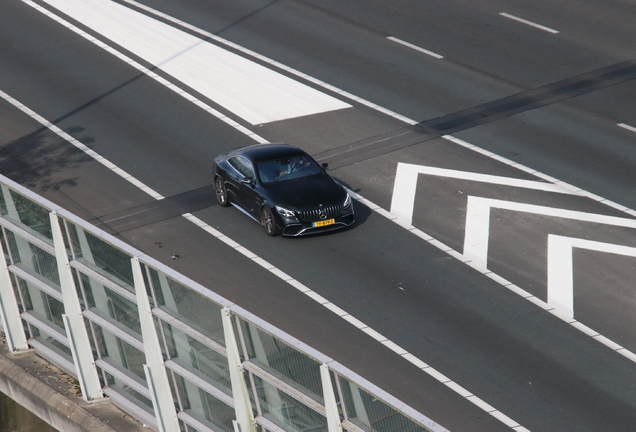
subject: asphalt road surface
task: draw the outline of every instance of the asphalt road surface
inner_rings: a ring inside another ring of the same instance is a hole
[[[636,425],[636,303],[633,283],[636,273],[636,50],[635,3],[628,1],[551,2],[547,1],[313,1],[81,0],[0,0],[0,173],[28,187],[236,303],[333,358],[451,431],[628,431]],[[301,239],[267,238],[261,227],[235,209],[220,208],[213,199],[210,172],[214,156],[235,147],[270,141],[295,144],[331,166],[330,173],[354,192],[357,223],[349,230]],[[189,213],[254,254],[249,256],[183,217]],[[313,298],[278,276],[278,269],[312,290]],[[365,325],[354,325],[333,312],[333,304]],[[94,160],[88,148],[113,165]]]

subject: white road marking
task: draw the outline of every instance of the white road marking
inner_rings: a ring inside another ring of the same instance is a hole
[[[569,184],[553,177],[513,161],[460,139],[449,135],[444,135],[443,138],[466,148],[515,168],[533,175],[543,180],[553,183],[571,191],[578,195],[583,196],[613,208],[626,213],[632,216],[636,217],[636,211],[627,207],[575,186]]]
[[[631,126],[623,123],[620,123],[616,125],[618,126],[631,131],[634,132],[636,132],[636,127]]]
[[[526,210],[532,213],[598,223],[635,228],[636,220],[566,210],[562,209],[501,201],[469,196],[466,220],[467,232],[463,254],[458,252],[411,225],[413,204],[392,202],[392,214],[350,191],[352,195],[370,208],[443,251],[468,265],[527,300],[558,317],[574,327],[634,362],[636,362],[636,354],[574,319],[572,301],[573,295],[571,253],[572,246],[603,252],[634,256],[636,249],[624,246],[549,235],[549,253],[548,271],[549,275],[548,302],[543,301],[488,269],[487,262],[490,213],[491,207],[513,210]],[[426,167],[411,166],[399,163],[395,182],[402,185],[394,188],[394,196],[402,194],[401,198],[413,201],[417,178],[420,173],[454,178],[469,179],[476,181],[488,180],[489,183],[537,189],[536,184],[547,185],[540,182],[519,183],[517,179],[489,176],[481,174]],[[545,188],[548,192],[574,194],[594,199],[633,215],[634,211],[612,202],[608,202],[597,196],[543,174],[494,155],[496,159],[549,181],[554,181],[555,189]],[[470,148],[488,156],[493,154],[449,135],[444,137],[465,147]]]
[[[330,92],[336,93],[344,98],[348,99],[409,124],[415,125],[419,122],[414,120],[359,97],[309,75],[241,46],[204,30],[198,28],[186,22],[177,19],[133,0],[121,0],[124,2],[133,5],[138,8],[189,30],[197,33],[216,42],[227,46],[237,51],[271,65],[277,68],[322,88]]]
[[[86,154],[119,176],[123,178],[155,199],[160,200],[164,198],[163,196],[134,177],[112,163],[73,137],[39,115],[6,93],[0,90],[0,97],[19,109],[26,114]]]
[[[131,66],[135,68],[192,103],[198,106],[218,119],[229,125],[241,133],[251,138],[260,143],[268,143],[268,141],[215,109],[206,104],[181,88],[173,84],[167,80],[106,44],[37,4],[29,0],[21,0],[26,4],[30,6],[62,25],[73,31]]]
[[[627,256],[636,257],[636,248],[614,244],[549,234],[548,239],[548,304],[556,309],[556,313],[562,314],[564,320],[571,320],[574,316],[573,252],[574,248]]]
[[[260,124],[351,107],[351,105],[243,57],[110,0],[43,0],[48,4],[70,16],[172,76],[252,124]]]
[[[390,35],[387,39],[423,53],[438,59],[443,59],[444,57],[443,56],[431,51],[425,49],[418,46],[391,36]]]
[[[526,20],[504,12],[501,12],[500,15],[519,22],[523,23],[542,30],[546,31],[550,33],[555,34],[559,33],[559,31],[553,29],[533,22],[531,21]]]
[[[411,225],[416,193],[417,181],[420,174],[465,180],[523,188],[551,192],[567,194],[576,194],[576,192],[563,186],[556,184],[537,181],[526,180],[461,171],[404,163],[400,162],[397,167],[390,212],[399,218],[403,219],[408,225]]]
[[[470,260],[477,266],[487,269],[488,247],[490,217],[491,209],[500,209],[580,221],[636,229],[636,220],[603,215],[535,205],[479,197],[469,196],[467,209],[464,248],[463,254],[466,260]]]

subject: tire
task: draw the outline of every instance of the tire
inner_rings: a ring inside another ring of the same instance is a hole
[[[227,195],[227,191],[224,182],[220,176],[216,176],[214,180],[214,184],[215,194],[218,202],[220,206],[225,207],[229,206],[229,200]]]
[[[268,206],[264,206],[261,211],[261,223],[267,235],[272,236],[276,236],[277,234],[276,221],[274,215],[272,211]]]

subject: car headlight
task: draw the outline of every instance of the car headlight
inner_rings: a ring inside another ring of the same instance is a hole
[[[279,206],[275,206],[279,214],[284,217],[290,219],[295,219],[296,217],[295,213],[292,211],[285,208]]]
[[[351,196],[347,193],[343,206],[344,210],[345,209],[351,206]]]

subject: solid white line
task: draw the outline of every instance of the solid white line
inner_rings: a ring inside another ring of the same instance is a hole
[[[388,36],[387,39],[405,46],[423,53],[438,59],[443,59],[444,57],[443,56],[431,51],[425,49],[405,41],[399,39],[392,36]]]
[[[554,34],[559,33],[559,31],[553,29],[521,18],[515,16],[501,11],[500,15],[519,22],[529,25],[534,27]]]
[[[92,158],[135,186],[148,194],[156,200],[160,200],[164,198],[163,196],[123,170],[113,164],[73,137],[45,119],[6,93],[0,90],[0,97],[16,107],[33,119]]]
[[[629,130],[633,132],[636,132],[636,127],[631,126],[623,123],[620,123],[616,125],[618,126],[625,129]]]

